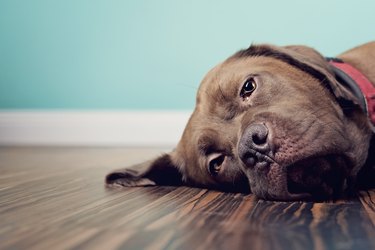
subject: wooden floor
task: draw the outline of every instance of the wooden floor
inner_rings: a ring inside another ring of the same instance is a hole
[[[375,249],[375,191],[361,192],[358,198],[352,200],[322,203],[282,202],[272,202],[260,200],[251,195],[233,194],[186,187],[160,187],[113,189],[106,189],[103,182],[106,173],[113,169],[128,165],[154,157],[167,149],[85,148],[4,148],[0,149],[0,249],[190,249],[289,249]]]

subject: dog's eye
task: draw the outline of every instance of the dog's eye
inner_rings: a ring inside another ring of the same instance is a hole
[[[253,77],[252,77],[248,79],[247,79],[244,84],[241,90],[240,95],[241,97],[245,99],[249,97],[254,90],[255,90],[257,86],[255,81]]]
[[[225,159],[225,155],[221,154],[214,154],[209,157],[208,172],[213,176],[215,176],[220,172],[222,164],[223,163]]]

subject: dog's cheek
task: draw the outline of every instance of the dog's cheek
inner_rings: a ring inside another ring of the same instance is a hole
[[[240,164],[237,162],[231,162],[223,166],[222,172],[218,175],[214,177],[215,183],[218,189],[229,191],[245,193],[249,193],[250,189],[249,180],[242,170],[241,170],[239,166]]]

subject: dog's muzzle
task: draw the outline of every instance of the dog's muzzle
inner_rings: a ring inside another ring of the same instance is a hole
[[[272,142],[272,140],[269,135],[269,129],[266,124],[262,123],[252,124],[246,128],[239,142],[238,149],[239,156],[244,166],[244,171],[249,179],[252,192],[261,198],[279,200],[292,200],[303,199],[311,196],[305,192],[291,193],[288,189],[288,174],[286,166],[280,166],[274,159],[274,153]]]
[[[261,198],[272,200],[298,200],[310,198],[321,199],[339,194],[346,187],[346,168],[347,162],[344,157],[333,153],[324,155],[309,156],[295,161],[288,164],[278,162],[272,139],[269,127],[264,123],[250,124],[243,133],[238,145],[238,150],[239,156],[242,162],[242,169],[248,178],[251,190],[254,194]]]

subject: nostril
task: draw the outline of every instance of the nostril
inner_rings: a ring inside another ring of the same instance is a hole
[[[256,133],[252,135],[252,140],[254,144],[258,145],[262,145],[266,143],[267,141],[267,134]]]
[[[255,154],[249,153],[244,157],[243,156],[243,160],[247,166],[255,166],[255,165],[257,162],[257,158]]]
[[[247,128],[247,132],[248,136],[253,144],[256,146],[257,145],[261,146],[267,143],[268,133],[268,128],[263,124],[252,124]]]

